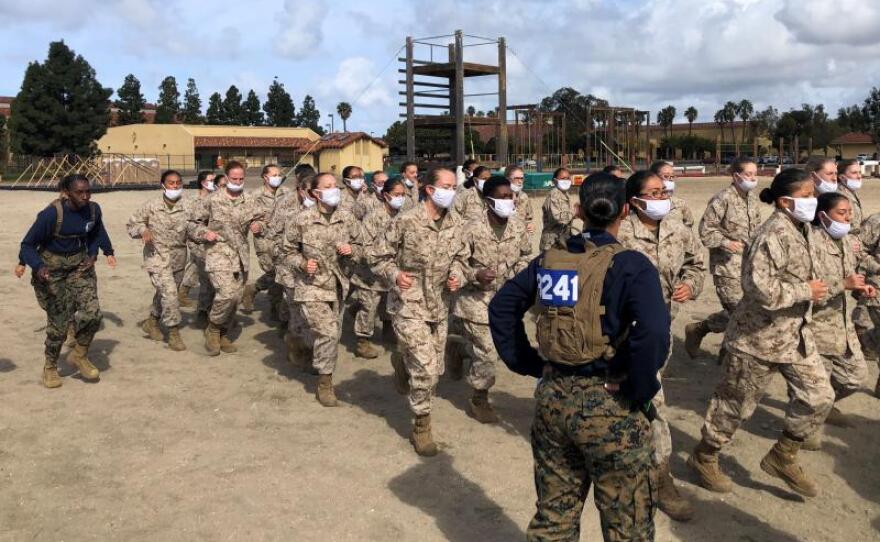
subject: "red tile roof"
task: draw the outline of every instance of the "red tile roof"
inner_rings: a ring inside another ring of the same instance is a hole
[[[858,144],[873,144],[872,136],[868,133],[860,132],[849,132],[838,137],[831,141],[831,145]]]
[[[194,147],[211,148],[287,148],[304,151],[312,145],[312,141],[306,138],[298,137],[258,137],[236,136],[195,136],[194,141]]]
[[[363,139],[367,139],[372,141],[383,148],[388,146],[382,139],[372,137],[364,132],[336,132],[323,135],[317,149],[324,149],[329,148],[336,149],[340,149],[350,144]]]

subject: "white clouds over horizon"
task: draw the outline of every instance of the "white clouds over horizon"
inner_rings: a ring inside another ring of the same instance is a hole
[[[62,38],[94,66],[103,85],[118,88],[127,72],[139,76],[147,100],[155,101],[160,80],[168,74],[176,76],[182,91],[187,77],[196,79],[204,102],[214,90],[222,93],[234,82],[244,94],[252,87],[262,98],[275,75],[284,83],[298,107],[305,93],[313,95],[326,118],[343,99],[354,105],[349,129],[382,132],[399,117],[396,57],[406,35],[423,36],[451,33],[457,27],[472,35],[505,36],[513,53],[508,55],[508,103],[534,103],[563,85],[604,97],[615,104],[653,110],[672,103],[681,111],[692,104],[700,110],[699,120],[709,120],[724,101],[749,98],[759,109],[771,104],[783,110],[805,103],[824,103],[829,111],[863,100],[872,86],[880,86],[876,73],[880,65],[880,4],[855,0],[840,0],[830,3],[819,0],[477,0],[382,0],[369,4],[347,0],[255,0],[246,4],[222,0],[202,2],[143,0],[80,1],[42,0],[4,0],[0,5],[0,17],[17,22],[0,29],[4,50],[0,54],[0,95],[16,94],[28,60],[43,60],[49,42]],[[467,60],[494,60],[495,50],[477,47],[466,50]],[[467,93],[492,91],[495,81],[468,81]],[[493,97],[467,99],[466,104],[487,110]]]

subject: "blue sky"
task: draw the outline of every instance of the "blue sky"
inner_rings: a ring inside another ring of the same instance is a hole
[[[513,53],[508,56],[509,103],[533,103],[562,85],[608,98],[612,103],[653,110],[671,103],[680,111],[693,104],[701,112],[698,121],[709,121],[724,101],[748,98],[760,109],[771,103],[781,109],[822,101],[830,111],[862,100],[872,86],[880,85],[880,3],[855,0],[822,1],[818,0],[503,0],[418,0],[328,1],[322,0],[190,1],[168,0],[3,0],[0,4],[0,75],[0,95],[16,95],[27,61],[44,59],[49,42],[61,38],[90,61],[103,85],[118,89],[128,72],[140,78],[146,98],[155,102],[162,77],[174,74],[183,90],[187,76],[195,78],[205,105],[210,94],[235,84],[245,93],[252,88],[262,97],[275,75],[284,83],[298,107],[306,93],[314,96],[326,122],[340,100],[352,102],[354,111],[348,129],[382,133],[398,116],[397,61],[390,62],[407,35],[424,36],[450,33],[457,27],[476,35],[505,36]],[[473,61],[494,55],[490,49],[471,48]],[[476,98],[466,103],[481,109],[489,108],[492,98]],[[486,84],[473,84],[467,92],[486,91]],[[371,88],[364,88],[385,69]]]

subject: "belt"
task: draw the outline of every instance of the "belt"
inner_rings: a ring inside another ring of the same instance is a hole
[[[607,376],[607,365],[596,363],[590,363],[585,365],[575,366],[570,366],[548,361],[547,366],[555,373],[564,376],[576,376],[586,378],[600,378],[605,379]]]

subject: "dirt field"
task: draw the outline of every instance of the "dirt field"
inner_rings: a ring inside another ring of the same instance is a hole
[[[371,361],[356,360],[350,353],[352,332],[349,322],[336,380],[341,407],[324,410],[314,399],[315,377],[306,376],[286,364],[280,335],[265,320],[266,296],[258,297],[256,313],[240,316],[239,354],[209,358],[204,352],[199,331],[189,326],[182,334],[191,350],[179,354],[144,338],[136,323],[146,316],[152,289],[141,266],[140,245],[125,236],[124,223],[138,204],[156,194],[144,192],[98,194],[120,263],[114,271],[99,260],[99,288],[105,320],[93,346],[93,361],[104,371],[98,385],[67,377],[62,388],[48,391],[40,385],[45,320],[26,278],[18,280],[11,274],[22,235],[51,193],[0,192],[8,221],[0,239],[2,251],[0,365],[0,540],[122,540],[477,541],[521,541],[535,506],[529,438],[534,382],[501,369],[492,398],[504,422],[496,426],[481,426],[463,412],[468,392],[465,383],[442,379],[435,405],[435,434],[443,453],[432,459],[417,458],[407,440],[410,416],[404,400],[393,391],[388,354]],[[866,393],[855,394],[841,405],[860,421],[857,429],[828,428],[823,451],[802,454],[804,465],[821,485],[821,496],[806,502],[760,470],[758,463],[779,433],[786,397],[781,378],[721,460],[737,486],[732,494],[720,496],[698,488],[684,463],[696,440],[719,370],[714,358],[721,336],[709,336],[702,359],[689,360],[681,343],[684,324],[716,310],[717,301],[708,276],[706,291],[675,320],[675,352],[664,384],[673,409],[674,473],[696,505],[697,516],[690,524],[674,524],[658,512],[657,540],[716,541],[877,540],[880,536],[880,472],[876,466],[880,447],[880,402]],[[724,179],[681,179],[678,191],[700,215],[709,197],[728,182]],[[598,518],[590,498],[584,516],[582,540],[600,540]],[[880,211],[880,181],[869,180],[863,193],[867,212]],[[878,375],[871,363],[871,386]]]

